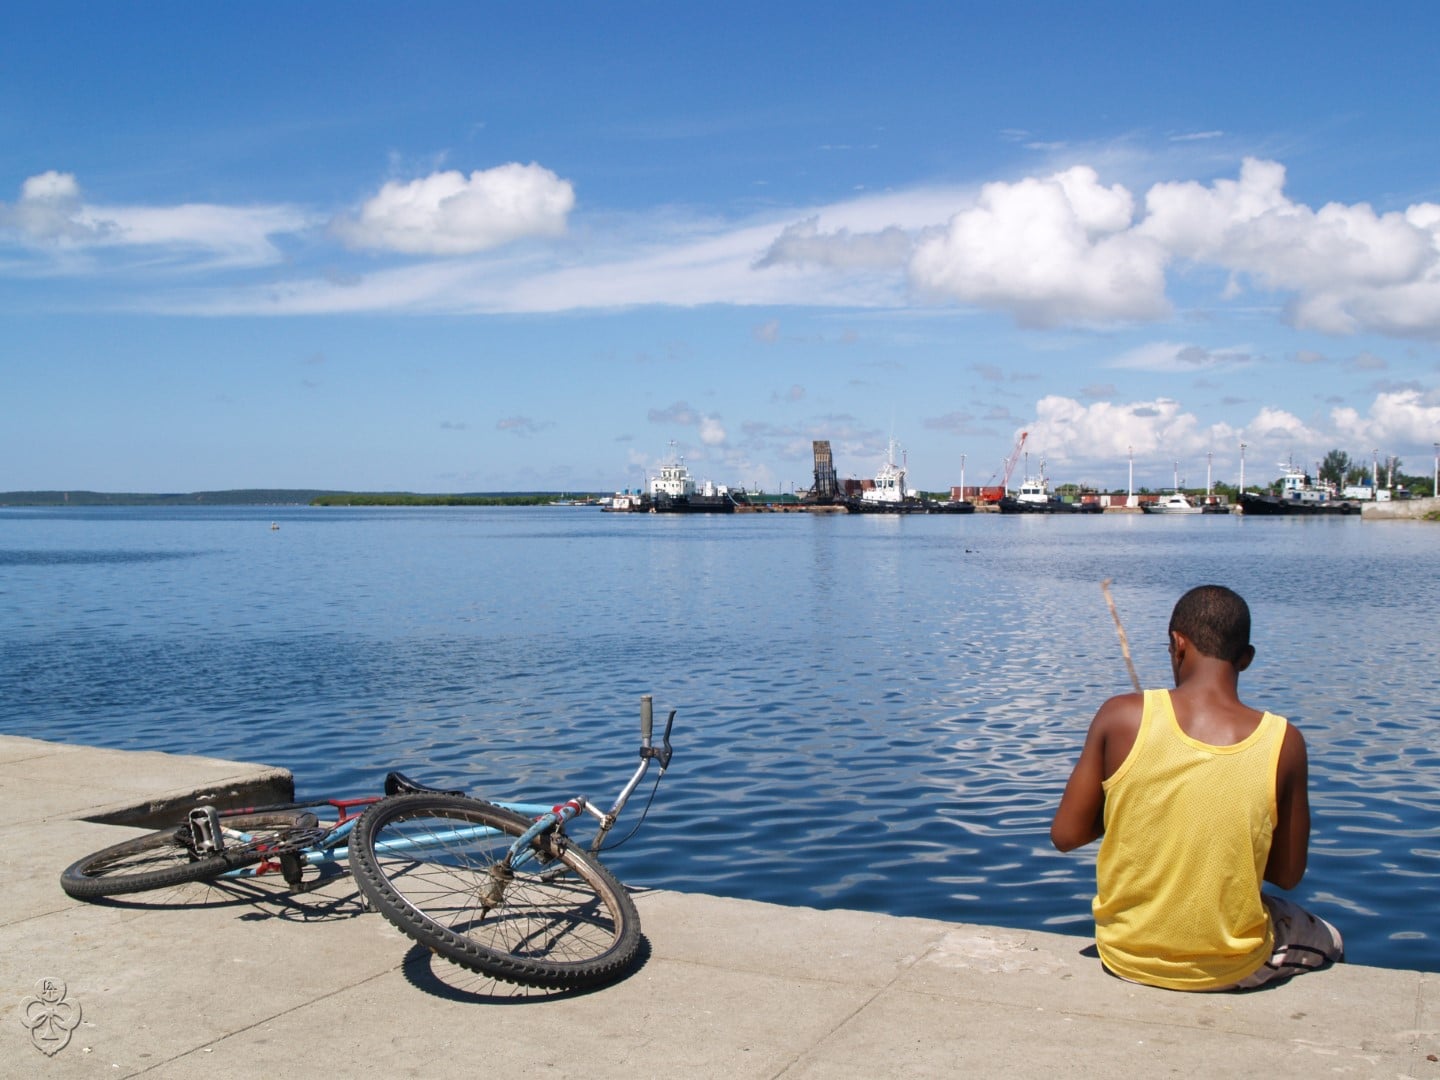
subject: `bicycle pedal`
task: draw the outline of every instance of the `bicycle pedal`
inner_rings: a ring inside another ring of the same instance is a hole
[[[303,866],[297,854],[293,852],[285,852],[278,857],[282,875],[288,886],[295,891],[303,891],[307,888],[303,880]]]
[[[191,849],[198,855],[218,854],[224,851],[224,840],[216,808],[212,804],[192,809],[188,816]]]

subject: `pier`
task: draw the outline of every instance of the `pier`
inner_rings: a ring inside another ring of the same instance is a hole
[[[1151,1077],[1169,1073],[1273,1076],[1440,1077],[1440,974],[1344,965],[1250,994],[1181,994],[1139,987],[1104,974],[1086,937],[847,911],[825,911],[650,889],[632,881],[649,949],[641,967],[611,987],[583,994],[545,992],[499,984],[436,959],[361,905],[348,875],[300,895],[265,884],[185,887],[93,905],[70,900],[58,886],[59,871],[76,858],[135,833],[136,827],[100,821],[152,819],[201,791],[244,802],[282,795],[289,777],[283,769],[197,757],[98,749],[0,736],[0,786],[7,804],[0,885],[0,965],[8,998],[0,1052],[5,1074],[53,1077],[265,1077],[294,1074],[457,1077],[500,1072],[514,1076],[795,1078],[1001,1076]],[[42,1049],[24,1020],[42,992],[69,1005],[65,1044]]]

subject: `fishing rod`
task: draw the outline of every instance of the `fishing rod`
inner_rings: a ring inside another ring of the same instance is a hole
[[[1116,626],[1122,651],[1134,689],[1138,693],[1143,692],[1140,681],[1131,657],[1127,635],[1119,615],[1109,587],[1113,579],[1107,578],[1102,581],[1101,586],[1108,607]]]

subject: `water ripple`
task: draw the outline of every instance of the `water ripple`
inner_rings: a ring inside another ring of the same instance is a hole
[[[639,838],[609,858],[631,882],[775,901],[1088,933],[1095,848],[1062,856],[1048,845],[1049,819],[1096,706],[1129,684],[1097,582],[1111,577],[1142,677],[1155,686],[1166,678],[1165,620],[1179,590],[1207,579],[1235,584],[1255,607],[1258,661],[1245,678],[1246,694],[1300,724],[1309,743],[1314,824],[1309,872],[1295,898],[1340,923],[1355,961],[1440,970],[1432,913],[1440,907],[1440,655],[1429,607],[1411,582],[1434,579],[1440,555],[1424,532],[1350,522],[1298,523],[1208,519],[1160,529],[1149,519],[824,519],[785,514],[687,520],[565,511],[448,509],[417,511],[218,510],[0,514],[0,731],[105,745],[196,752],[288,766],[304,790],[372,791],[389,767],[496,797],[544,798],[581,791],[604,802],[635,763],[635,700],[650,691],[660,711],[678,707],[675,762]]]

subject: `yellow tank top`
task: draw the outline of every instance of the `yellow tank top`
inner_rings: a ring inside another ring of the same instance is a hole
[[[1134,981],[1172,989],[1200,990],[1228,985],[1253,973],[1271,956],[1273,935],[1260,893],[1276,820],[1275,777],[1287,720],[1267,712],[1249,737],[1232,746],[1213,746],[1188,737],[1177,723],[1168,691],[1146,691],[1142,719],[1133,749],[1105,783],[1104,834],[1097,860],[1097,894],[1092,904],[1100,958],[1112,972]]]

